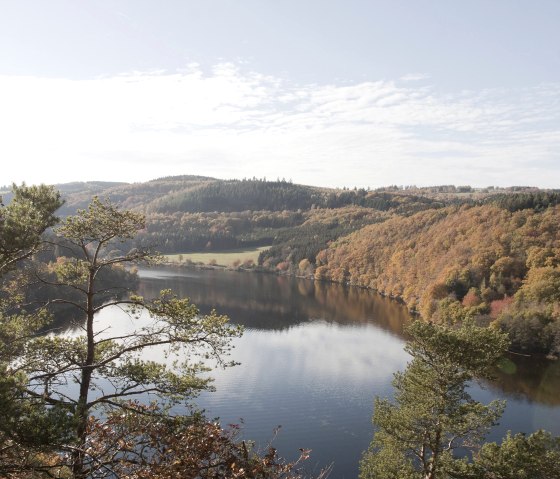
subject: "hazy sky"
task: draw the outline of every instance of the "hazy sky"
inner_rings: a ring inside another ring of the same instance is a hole
[[[23,181],[52,183],[79,180],[141,181],[169,175],[195,174],[229,178],[255,177],[291,178],[294,182],[330,186],[371,186],[415,184],[530,185],[560,188],[560,0],[531,0],[386,0],[0,0],[0,185]]]

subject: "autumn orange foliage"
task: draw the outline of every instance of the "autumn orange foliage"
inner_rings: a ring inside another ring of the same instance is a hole
[[[464,205],[420,212],[408,217],[394,217],[382,223],[370,225],[337,241],[318,255],[321,264],[316,271],[316,278],[373,288],[382,294],[401,299],[412,310],[417,311],[425,318],[432,318],[444,300],[447,309],[452,301],[458,302],[454,311],[472,315],[475,307],[478,314],[488,313],[493,320],[514,303],[514,295],[521,302],[524,297],[534,301],[558,303],[560,296],[560,206],[550,207],[541,212],[528,209],[512,212],[492,205],[474,206]]]

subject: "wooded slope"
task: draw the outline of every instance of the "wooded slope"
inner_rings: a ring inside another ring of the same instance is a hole
[[[497,319],[497,324],[510,332],[516,348],[521,350],[560,351],[560,206],[555,206],[539,211],[528,209],[513,212],[493,205],[455,207],[426,211],[407,217],[394,217],[382,223],[367,226],[337,241],[317,255],[316,278],[348,283],[373,288],[383,294],[402,299],[410,309],[418,311],[423,317],[437,320],[458,321],[468,316],[493,320]]]

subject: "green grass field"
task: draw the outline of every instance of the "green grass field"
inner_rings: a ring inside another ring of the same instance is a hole
[[[268,246],[249,249],[244,249],[230,250],[218,252],[209,252],[187,253],[172,254],[164,256],[165,260],[174,263],[185,263],[188,261],[195,263],[214,264],[222,266],[231,267],[237,266],[236,262],[243,264],[244,262],[252,260],[254,264],[257,264],[259,255],[261,251],[268,249]]]

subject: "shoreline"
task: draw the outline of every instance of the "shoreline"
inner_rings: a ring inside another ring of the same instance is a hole
[[[382,297],[387,298],[400,304],[406,307],[409,314],[417,319],[423,320],[420,314],[417,310],[409,308],[401,297],[389,295],[381,292],[373,288],[356,284],[349,282],[342,282],[325,279],[318,279],[311,275],[302,275],[287,271],[278,271],[265,268],[257,265],[246,267],[241,266],[233,267],[222,265],[213,265],[201,263],[182,263],[170,261],[166,261],[158,264],[166,267],[190,269],[200,271],[226,271],[248,273],[253,273],[268,274],[280,276],[284,276],[316,282],[338,284],[343,286],[357,288],[373,292]],[[525,352],[509,350],[505,353],[516,356],[539,360],[545,359],[549,361],[558,361],[560,357],[550,354]]]

